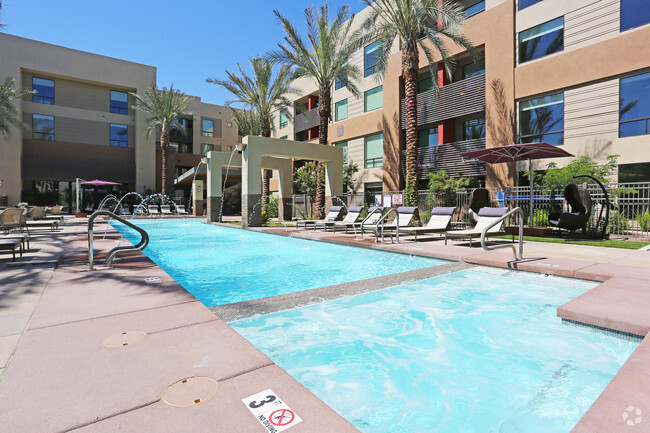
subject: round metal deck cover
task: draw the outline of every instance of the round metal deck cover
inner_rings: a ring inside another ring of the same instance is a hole
[[[147,335],[145,332],[139,331],[125,331],[110,336],[104,340],[102,344],[106,347],[127,347],[139,342],[143,340]]]
[[[187,407],[202,403],[210,399],[216,394],[218,387],[218,382],[212,378],[206,377],[190,377],[179,381],[169,386],[162,394],[162,400],[168,405],[176,407]]]

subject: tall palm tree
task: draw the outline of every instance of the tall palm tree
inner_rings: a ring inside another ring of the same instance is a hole
[[[433,79],[434,89],[437,89],[437,65],[436,56],[440,56],[446,75],[451,78],[453,63],[449,58],[445,44],[448,40],[472,52],[473,48],[469,41],[462,35],[462,29],[465,19],[464,11],[460,5],[451,0],[363,0],[372,9],[363,27],[367,31],[366,38],[382,41],[378,56],[379,77],[383,76],[387,66],[391,48],[395,40],[399,36],[405,93],[406,119],[406,169],[405,202],[406,206],[418,206],[418,160],[417,90],[420,48],[426,57]]]
[[[10,129],[12,125],[24,131],[28,132],[31,128],[27,125],[19,119],[19,113],[13,101],[34,93],[33,91],[24,89],[18,90],[15,87],[15,79],[12,77],[7,77],[0,84],[0,136],[4,136],[6,138],[10,138]]]
[[[164,204],[167,191],[167,182],[168,152],[170,140],[170,132],[172,128],[185,132],[185,128],[180,120],[193,117],[192,114],[186,111],[195,98],[173,88],[173,84],[168,88],[159,89],[153,84],[146,89],[144,98],[134,93],[129,93],[136,98],[136,104],[131,108],[142,111],[148,114],[147,124],[145,135],[149,138],[153,132],[160,131],[161,135],[160,141],[162,152],[162,174],[161,183],[162,203]]]
[[[248,59],[254,75],[250,76],[241,65],[237,63],[238,74],[225,70],[229,80],[214,78],[206,78],[207,82],[220,85],[233,94],[234,98],[225,103],[229,106],[235,103],[242,103],[245,109],[253,110],[259,117],[260,136],[270,138],[272,126],[272,113],[289,105],[288,95],[293,92],[290,88],[291,78],[291,71],[289,66],[280,66],[274,77],[273,72],[275,62],[261,57]],[[268,203],[269,191],[269,180],[272,174],[271,170],[263,170],[263,183],[262,187],[263,205],[262,210],[265,210]]]
[[[250,135],[257,136],[261,136],[261,128],[260,117],[257,112],[253,110],[239,109],[233,108],[232,110],[234,119],[238,127],[238,135],[243,136]]]
[[[273,11],[281,23],[285,32],[285,44],[279,44],[279,49],[270,52],[268,56],[293,67],[294,78],[306,77],[314,80],[319,92],[319,144],[328,145],[328,127],[332,112],[332,99],[331,94],[336,78],[347,77],[347,88],[357,98],[360,94],[355,82],[361,75],[358,67],[348,62],[354,51],[359,48],[360,44],[351,29],[355,15],[348,18],[349,6],[339,8],[334,19],[330,22],[329,3],[319,8],[309,7],[305,9],[304,14],[307,26],[309,46],[302,38],[291,23],[276,10]],[[317,218],[322,218],[325,204],[324,182],[319,176],[317,184],[316,202]]]

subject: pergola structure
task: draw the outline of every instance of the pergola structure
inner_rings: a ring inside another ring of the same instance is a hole
[[[261,226],[262,169],[278,170],[279,174],[279,198],[278,202],[279,218],[283,220],[290,220],[292,215],[293,173],[293,160],[310,160],[322,162],[324,166],[326,205],[331,205],[333,196],[342,196],[343,152],[341,148],[317,144],[254,136],[245,136],[240,149],[243,153],[232,155],[228,153],[211,151],[207,155],[207,206],[208,220],[213,222],[218,220],[221,207],[223,184],[223,176],[229,164],[231,169],[241,167],[242,171],[242,227]]]

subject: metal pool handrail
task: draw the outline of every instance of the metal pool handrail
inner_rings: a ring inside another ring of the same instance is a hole
[[[375,242],[377,242],[379,236],[380,226],[381,223],[381,241],[384,242],[384,224],[387,218],[392,212],[396,212],[396,240],[399,244],[399,213],[396,208],[391,208],[383,215],[382,215],[375,225]],[[392,242],[392,235],[391,237],[391,244]]]
[[[489,251],[499,248],[511,247],[513,250],[513,261],[521,260],[523,257],[523,229],[524,215],[522,210],[520,207],[516,207],[486,227],[481,234],[481,245],[484,250]],[[502,245],[497,245],[493,247],[488,247],[485,242],[486,235],[489,230],[513,214],[514,212],[519,214],[519,250],[517,253],[517,249],[514,244]]]
[[[134,251],[141,251],[149,244],[149,237],[146,231],[127,220],[120,217],[112,212],[99,210],[95,212],[89,217],[88,226],[89,270],[93,270],[94,266],[93,261],[93,230],[94,220],[99,216],[107,216],[117,220],[140,233],[141,235],[141,239],[136,246],[119,246],[112,249],[108,252],[106,262],[108,268],[111,268],[113,259],[120,253]]]
[[[361,236],[363,236],[364,232],[364,231],[363,227],[367,220],[369,220],[371,216],[378,212],[380,213],[380,217],[381,216],[381,212],[383,212],[383,209],[377,208],[376,208],[365,217],[362,221],[360,225],[361,231]]]

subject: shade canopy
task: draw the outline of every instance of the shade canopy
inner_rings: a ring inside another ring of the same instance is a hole
[[[514,144],[498,147],[489,148],[460,153],[462,157],[477,159],[492,164],[526,160],[532,160],[557,157],[569,157],[574,156],[560,147],[541,142],[539,143],[534,143]]]
[[[108,181],[98,180],[94,180],[90,181],[86,181],[78,183],[81,185],[121,185],[121,183],[112,182]]]

